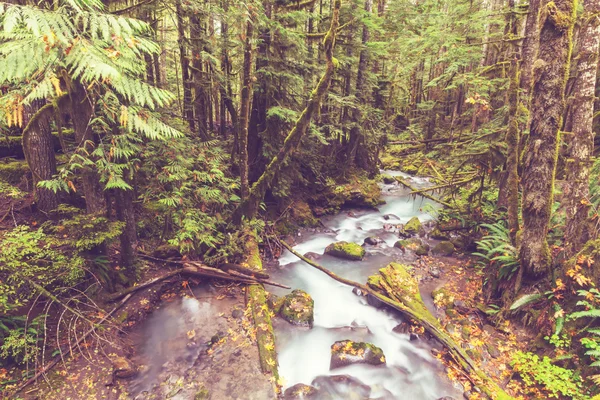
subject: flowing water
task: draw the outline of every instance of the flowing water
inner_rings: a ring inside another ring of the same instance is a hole
[[[370,399],[396,399],[434,400],[446,396],[461,397],[461,393],[456,390],[443,375],[443,365],[431,355],[429,344],[421,340],[411,341],[408,334],[396,333],[392,329],[403,321],[394,311],[377,309],[367,304],[366,298],[352,294],[352,288],[336,281],[298,259],[287,250],[280,258],[280,270],[271,274],[273,280],[307,291],[314,300],[314,327],[310,329],[295,327],[282,320],[275,320],[275,329],[279,359],[279,371],[285,382],[285,388],[299,383],[310,384],[319,376],[348,375],[371,387]],[[403,223],[417,215],[422,222],[432,219],[423,209],[432,209],[434,205],[420,197],[409,196],[407,190],[396,184],[382,186],[383,199],[387,202],[376,210],[355,210],[344,212],[322,221],[329,229],[324,232],[302,232],[294,249],[303,254],[308,252],[323,254],[325,247],[331,243],[342,240],[362,244],[366,237],[377,236],[385,241],[377,246],[365,246],[367,253],[363,261],[347,261],[324,255],[318,259],[319,263],[339,275],[364,284],[368,277],[392,261],[413,261],[392,246],[399,238],[389,225]],[[344,339],[371,343],[381,348],[385,354],[387,362],[385,366],[373,366],[361,364],[330,370],[331,344]],[[320,390],[329,390],[328,396],[341,399],[350,398],[351,389],[335,386],[320,385]],[[428,185],[427,179],[406,177],[415,186],[420,187]],[[286,290],[276,290],[276,294],[285,294]],[[390,171],[384,171],[392,175],[401,175]]]
[[[320,385],[326,399],[358,399],[352,388],[370,386],[370,399],[434,400],[446,396],[462,397],[444,376],[443,367],[431,354],[431,348],[425,340],[411,341],[407,334],[392,332],[402,320],[393,310],[381,310],[367,304],[365,298],[354,294],[351,287],[339,283],[301,261],[287,251],[279,258],[279,267],[269,272],[273,280],[307,291],[315,301],[314,327],[310,329],[295,327],[280,319],[274,319],[280,376],[285,380],[284,389],[298,383],[310,384],[315,380],[327,381],[326,376],[347,375],[361,382],[345,380],[346,384]],[[217,301],[206,287],[195,290],[195,298],[181,299],[165,304],[135,331],[136,362],[147,366],[144,372],[130,383],[130,393],[136,398],[171,398],[177,400],[192,399],[200,387],[181,383],[186,381],[209,384],[212,399],[269,399],[269,384],[260,385],[260,371],[256,363],[255,345],[244,349],[243,353],[212,355],[210,366],[206,355],[207,343],[218,329],[227,329],[223,315],[240,306],[241,298]],[[377,236],[384,241],[376,246],[366,246],[367,254],[363,261],[346,261],[323,255],[318,262],[343,277],[363,283],[380,268],[392,261],[410,262],[415,260],[414,255],[405,255],[392,246],[399,238],[393,227],[417,215],[422,222],[432,219],[424,210],[436,207],[423,198],[410,196],[407,190],[397,184],[382,185],[384,204],[377,210],[348,210],[322,220],[328,229],[301,231],[294,249],[303,254],[309,252],[321,254],[329,243],[342,240],[361,244],[367,236]],[[336,341],[345,339],[372,343],[381,348],[386,356],[387,365],[373,366],[358,364],[329,371],[331,345]],[[402,175],[418,188],[428,185],[427,179],[410,177],[394,171],[383,171],[390,175]],[[288,290],[269,287],[268,290],[280,295],[288,294]]]

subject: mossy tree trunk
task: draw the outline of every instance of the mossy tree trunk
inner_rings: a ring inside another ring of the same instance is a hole
[[[252,87],[252,44],[254,28],[254,11],[249,3],[248,7],[250,15],[247,17],[245,37],[242,84],[240,100],[239,125],[238,133],[239,147],[239,161],[241,188],[241,198],[246,199],[249,191],[248,172],[248,128]]]
[[[326,70],[316,87],[313,91],[305,108],[284,141],[283,145],[275,156],[270,162],[261,176],[253,185],[247,198],[243,200],[233,214],[233,219],[234,223],[239,224],[244,216],[250,220],[255,216],[258,210],[259,203],[263,200],[264,196],[286,159],[294,152],[308,128],[313,115],[318,110],[327,91],[335,70],[333,54],[338,25],[339,27],[339,12],[341,5],[341,0],[335,0],[334,7],[332,11],[330,28],[325,37],[323,44],[326,57]]]
[[[204,49],[202,38],[205,34],[199,14],[194,14],[190,16],[190,32],[192,56],[192,72],[194,91],[193,103],[195,120],[197,124],[197,129],[198,135],[201,140],[208,140],[209,138],[207,123],[207,101],[209,100],[205,88],[205,78],[203,68],[203,61],[202,52]]]
[[[572,34],[575,16],[575,0],[558,0],[546,4],[540,12],[540,36],[538,57],[534,63],[534,80],[530,113],[530,134],[525,155],[522,177],[523,191],[522,213],[523,219],[523,228],[520,249],[520,259],[523,275],[532,278],[541,276],[548,272],[551,259],[546,237],[548,232],[553,200],[553,192],[560,135],[559,131],[565,106],[564,95],[571,52]]]
[[[565,247],[569,256],[574,255],[586,242],[589,238],[589,183],[591,158],[594,146],[594,135],[592,127],[594,109],[595,88],[598,64],[600,40],[600,0],[587,0],[584,5],[583,24],[579,34],[580,43],[576,76],[573,89],[572,112],[571,116],[572,126],[572,136],[568,142],[566,172],[564,194],[564,203],[566,216],[565,237]]]
[[[539,36],[538,19],[541,0],[530,0],[525,25],[525,36],[523,40],[521,57],[522,59],[522,72],[520,78],[520,86],[523,91],[523,98],[528,100],[531,92],[533,73],[532,69],[536,56],[539,43]]]
[[[184,17],[184,13],[181,0],[176,0],[175,3],[176,21],[178,38],[179,52],[179,58],[181,70],[183,93],[183,115],[189,126],[191,131],[195,133],[195,125],[194,112],[192,100],[192,91],[190,75],[190,65],[187,46],[188,40],[186,36],[186,25]]]
[[[510,59],[509,77],[510,81],[507,96],[509,121],[506,137],[507,147],[507,159],[506,163],[507,173],[507,180],[506,184],[507,194],[507,201],[508,221],[511,240],[514,245],[516,245],[516,238],[519,227],[519,217],[518,213],[519,205],[519,178],[518,174],[519,154],[519,142],[520,136],[518,119],[519,101],[519,55],[518,48],[514,41],[517,35],[517,17],[514,8],[515,4],[514,0],[509,0],[510,15],[508,20],[507,35],[510,42],[508,58]]]

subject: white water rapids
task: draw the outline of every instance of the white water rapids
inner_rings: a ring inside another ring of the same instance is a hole
[[[300,383],[309,385],[316,377],[324,375],[350,375],[371,387],[370,399],[399,399],[434,400],[446,396],[462,396],[444,376],[442,364],[431,355],[429,346],[423,340],[411,341],[408,335],[391,331],[403,320],[392,311],[380,310],[368,305],[365,299],[352,293],[352,288],[336,281],[298,259],[287,250],[279,259],[281,270],[271,274],[273,280],[304,290],[314,298],[314,327],[310,329],[295,327],[279,319],[274,322],[279,358],[279,371],[285,382],[284,388]],[[367,254],[363,261],[347,261],[324,255],[317,262],[343,277],[363,283],[380,268],[392,261],[410,261],[393,244],[399,239],[398,235],[385,230],[383,225],[404,223],[414,216],[418,216],[421,222],[432,219],[430,215],[424,212],[423,208],[428,202],[420,197],[409,196],[407,190],[397,185],[382,185],[383,197],[387,202],[376,210],[354,210],[351,217],[346,211],[323,221],[331,233],[303,233],[294,249],[302,254],[309,252],[323,254],[325,247],[331,243],[342,240],[361,244],[367,236],[378,236],[386,242],[376,246],[365,246]],[[357,364],[341,368],[330,370],[331,347],[334,342],[346,339],[371,343],[381,348],[386,356],[387,364],[380,366]],[[351,395],[333,391],[326,394],[326,398],[347,399]],[[425,179],[412,178],[411,184],[418,186],[428,185]],[[385,214],[391,214],[399,218],[383,219]],[[276,294],[283,295],[289,291],[275,290]],[[386,170],[387,174],[400,175]]]

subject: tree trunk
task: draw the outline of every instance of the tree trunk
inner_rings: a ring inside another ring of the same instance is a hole
[[[183,91],[183,115],[189,126],[191,131],[195,132],[195,127],[194,112],[192,102],[191,82],[189,68],[189,62],[187,48],[187,39],[185,35],[186,28],[184,20],[184,13],[183,13],[181,0],[176,0],[175,3],[177,23],[178,40],[180,57],[181,74]]]
[[[48,113],[41,109],[41,101],[35,101],[32,105],[26,108],[24,115],[24,120],[25,128],[23,132],[22,143],[23,151],[33,178],[34,192],[37,209],[42,212],[47,213],[58,207],[58,197],[56,193],[51,190],[43,188],[37,186],[40,181],[51,179],[56,173],[56,162],[54,152],[54,144],[49,121],[54,112],[52,109],[48,109]]]
[[[194,91],[194,100],[193,98],[194,113],[198,130],[198,135],[202,141],[208,140],[207,119],[206,107],[207,95],[205,88],[205,83],[203,71],[203,61],[202,57],[203,45],[202,35],[203,31],[199,16],[196,14],[190,16],[190,32],[192,47],[192,71]]]
[[[115,192],[115,205],[117,218],[126,224],[121,235],[120,234],[121,254],[121,262],[125,268],[133,265],[135,261],[135,249],[137,242],[137,229],[133,202],[134,196],[133,190],[117,190]]]
[[[247,22],[246,28],[243,67],[243,79],[240,98],[239,127],[239,132],[238,136],[239,142],[239,162],[241,186],[241,199],[247,198],[249,189],[248,176],[248,128],[250,107],[250,103],[252,88],[252,43],[254,27],[253,16],[254,11],[249,8],[250,15]]]
[[[361,107],[366,103],[365,93],[366,80],[366,76],[369,66],[369,54],[366,47],[370,37],[370,32],[368,27],[365,23],[362,28],[361,47],[357,75],[355,93],[357,100],[358,107],[354,109],[353,118],[354,125],[350,132],[350,141],[349,146],[350,152],[348,156],[348,163],[353,164],[365,170],[369,170],[368,153],[364,142],[364,134],[362,128],[362,121],[363,115]],[[373,0],[365,0],[365,10],[367,14],[372,14]]]
[[[523,40],[521,59],[522,59],[521,70],[520,86],[523,91],[523,97],[528,105],[532,86],[533,72],[533,64],[535,60],[539,44],[539,31],[538,20],[541,0],[530,0],[525,25],[525,36]]]
[[[78,82],[72,82],[72,88],[70,92],[71,104],[71,115],[76,143],[78,148],[82,150],[84,154],[89,154],[95,146],[95,142],[93,132],[90,125],[94,111],[94,104],[91,99],[87,94],[86,88]],[[105,209],[105,200],[103,191],[97,171],[89,167],[85,167],[82,173],[82,179],[83,193],[86,203],[86,209],[88,214],[98,213]]]
[[[566,216],[565,237],[565,247],[569,256],[574,255],[584,244],[589,238],[589,183],[591,158],[594,146],[594,134],[592,129],[595,88],[598,64],[598,54],[600,43],[600,21],[598,15],[600,11],[600,0],[587,0],[584,4],[585,10],[582,18],[584,22],[579,35],[580,43],[574,88],[571,119],[573,128],[572,137],[568,144],[564,197],[564,203]]]
[[[545,5],[540,12],[540,39],[538,59],[534,63],[534,82],[531,102],[530,135],[525,153],[524,166],[522,175],[523,193],[522,213],[523,217],[523,230],[520,251],[521,266],[525,277],[539,277],[548,272],[550,265],[550,254],[546,237],[548,232],[550,220],[559,141],[559,131],[565,106],[564,93],[568,73],[571,50],[571,43],[575,14],[574,0],[559,0]]]
[[[510,235],[513,245],[516,245],[517,232],[519,231],[519,217],[518,213],[519,205],[519,179],[518,175],[519,153],[519,117],[518,113],[519,107],[519,59],[518,47],[515,43],[514,40],[517,35],[517,19],[514,8],[514,0],[509,0],[510,15],[508,23],[507,36],[510,41],[508,58],[510,59],[509,80],[509,86],[507,95],[508,111],[509,118],[506,136],[507,150],[507,159],[506,163],[507,175],[506,183],[508,220]]]

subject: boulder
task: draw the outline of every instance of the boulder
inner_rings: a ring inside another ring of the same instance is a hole
[[[319,390],[319,399],[347,399],[366,400],[370,398],[371,388],[359,380],[348,375],[333,375],[329,376],[317,376],[311,384]]]
[[[138,369],[131,361],[124,357],[115,357],[112,361],[114,377],[122,379],[132,378],[138,374]]]
[[[379,237],[373,236],[371,237],[369,237],[365,238],[364,243],[366,245],[376,245],[382,243],[382,241]]]
[[[424,244],[420,246],[415,250],[415,254],[418,256],[425,256],[428,254],[430,247],[428,244]]]
[[[288,388],[284,391],[283,398],[285,400],[293,400],[312,399],[317,398],[318,394],[318,389],[313,386],[308,385],[300,383],[292,386]]]
[[[453,254],[455,250],[454,244],[453,244],[449,241],[441,241],[432,249],[432,253],[436,255],[438,255],[449,256]]]
[[[429,249],[429,245],[424,242],[418,238],[411,238],[397,241],[394,245],[394,247],[398,248],[404,251],[409,250],[416,252],[421,248],[421,253],[425,248],[425,253],[426,255]],[[417,253],[419,255],[423,255],[418,253]]]
[[[362,363],[362,364],[381,365],[386,363],[385,357],[381,349],[372,344],[363,342],[354,342],[350,340],[336,341],[331,347],[331,354],[330,369],[334,369],[350,365]]]
[[[333,243],[326,247],[325,253],[330,255],[336,257],[349,260],[362,260],[365,254],[365,250],[357,243],[350,243],[343,241]]]
[[[448,235],[440,230],[438,227],[436,227],[429,232],[429,236],[431,239],[440,240],[450,240]]]
[[[296,289],[289,294],[285,296],[279,313],[282,318],[294,325],[308,327],[312,328],[314,319],[314,301],[309,294],[300,289]]]
[[[421,223],[418,217],[412,217],[403,227],[402,232],[401,232],[403,236],[408,237],[418,235],[419,233],[422,229]]]
[[[392,184],[397,182],[395,178],[389,175],[385,174],[384,174],[382,175],[381,176],[381,180],[386,184]]]
[[[267,293],[267,304],[275,314],[279,314],[285,300],[285,297],[281,297],[271,293]]]

